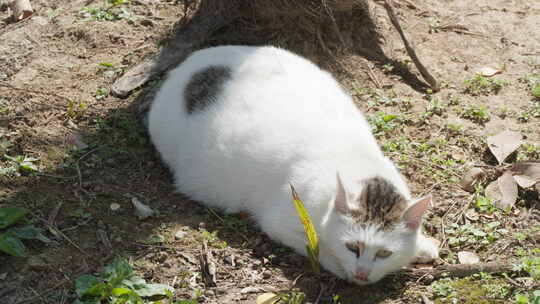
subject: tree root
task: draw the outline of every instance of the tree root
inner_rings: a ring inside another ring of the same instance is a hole
[[[421,279],[426,282],[430,282],[440,278],[447,277],[461,278],[482,272],[491,274],[496,273],[511,272],[513,267],[513,263],[490,262],[486,263],[466,264],[450,264],[438,266],[434,268],[410,268],[404,269],[398,272],[397,275],[405,275]]]

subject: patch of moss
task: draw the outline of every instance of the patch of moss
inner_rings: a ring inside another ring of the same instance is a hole
[[[507,298],[510,293],[508,284],[504,280],[487,275],[481,274],[482,275],[460,279],[455,279],[445,278],[432,283],[430,287],[433,291],[436,304],[454,303],[471,304],[478,304],[507,303]]]

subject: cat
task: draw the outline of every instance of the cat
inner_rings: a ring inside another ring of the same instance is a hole
[[[290,184],[294,185],[312,218],[320,240],[320,262],[323,267],[341,278],[362,285],[376,282],[389,273],[408,265],[415,257],[428,261],[438,257],[438,247],[421,233],[422,216],[431,203],[431,196],[413,200],[406,183],[392,162],[383,155],[363,115],[333,77],[305,58],[276,47],[220,46],[196,51],[170,73],[157,94],[148,116],[148,126],[151,139],[162,159],[174,174],[176,189],[196,200],[231,213],[243,211],[252,215],[260,227],[270,238],[306,255],[304,230],[292,202]]]

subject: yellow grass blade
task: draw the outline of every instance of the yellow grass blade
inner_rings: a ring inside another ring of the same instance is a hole
[[[303,203],[298,194],[294,188],[291,183],[290,187],[292,192],[293,202],[295,206],[301,222],[304,228],[307,241],[306,247],[309,258],[314,272],[319,274],[320,270],[319,261],[318,259],[319,255],[319,243],[318,236],[312,221]]]

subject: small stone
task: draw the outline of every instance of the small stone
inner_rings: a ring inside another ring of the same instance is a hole
[[[0,280],[5,280],[7,277],[7,272],[5,273],[0,274]]]
[[[229,255],[224,258],[224,262],[234,267],[235,265],[236,264],[234,255]]]
[[[154,22],[152,20],[148,19],[142,19],[140,22],[141,25],[149,27],[153,27],[154,26]]]
[[[272,273],[268,270],[267,270],[263,272],[262,275],[263,279],[269,279],[272,275]]]
[[[110,206],[110,208],[112,211],[116,211],[120,209],[121,205],[120,207],[120,204],[116,203],[112,203]]]
[[[240,294],[256,293],[261,291],[261,289],[257,287],[250,286],[248,287],[243,288],[240,292],[242,293]]]
[[[185,238],[185,237],[188,233],[184,231],[180,230],[176,232],[174,236],[176,238],[174,239],[180,240],[184,238]]]
[[[205,222],[201,222],[198,224],[199,228],[204,229],[206,228],[206,223]]]
[[[215,292],[212,290],[205,290],[204,293],[205,296],[208,297],[213,297],[215,296]]]

